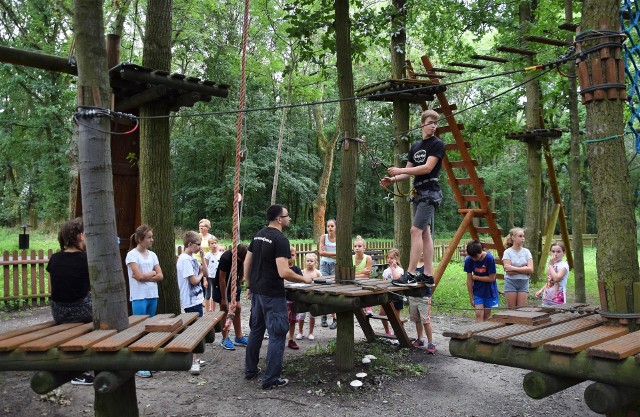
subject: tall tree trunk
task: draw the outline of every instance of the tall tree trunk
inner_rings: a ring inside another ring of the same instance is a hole
[[[391,56],[392,78],[401,80],[405,75],[406,22],[406,0],[392,0],[392,4],[395,10],[392,20],[392,33],[390,49]],[[396,196],[394,200],[394,244],[399,249],[401,256],[401,264],[407,267],[409,263],[411,241],[410,230],[412,221],[410,204],[405,198]],[[406,161],[401,158],[409,152],[409,141],[406,134],[409,129],[409,103],[402,101],[393,101],[393,115],[395,135],[394,146],[394,166],[401,166],[406,165]]]
[[[542,149],[540,140],[528,140],[527,145],[527,173],[528,177],[527,184],[527,199],[525,215],[526,241],[526,247],[530,250],[535,265],[537,265],[540,257],[541,235],[541,210],[542,188]],[[540,127],[541,118],[541,95],[540,84],[538,79],[527,83],[525,88],[527,100],[525,106],[526,127],[529,131]],[[520,3],[521,36],[527,35],[533,18],[531,7],[528,1]],[[535,270],[531,276],[532,282],[537,282],[539,271]],[[529,56],[527,60],[529,65],[533,65],[533,59]]]
[[[357,136],[356,108],[355,101],[351,100],[340,101],[340,113],[344,136],[342,151],[341,177],[340,181],[337,217],[340,225],[337,230],[337,247],[336,282],[355,280],[355,274],[351,254],[351,239],[356,187],[356,181],[358,150],[357,142],[348,140]],[[349,0],[335,0],[335,23],[337,67],[339,98],[344,99],[354,96],[353,75],[352,71],[350,33]],[[353,341],[353,311],[338,314],[338,341],[336,363],[337,368],[341,370],[352,370],[354,365]]]
[[[281,155],[287,116],[287,108],[283,108],[282,110],[277,149],[275,163],[274,174],[271,197],[271,205],[276,204],[276,200],[278,185],[281,160]],[[291,96],[292,86],[292,76],[296,62],[295,56],[292,56],[291,69],[288,74],[286,96],[285,104],[289,104]]]
[[[584,247],[582,235],[582,214],[583,210],[581,176],[582,159],[581,154],[581,141],[579,129],[578,99],[576,81],[576,67],[574,61],[569,61],[567,71],[567,79],[570,117],[570,127],[571,135],[569,172],[570,176],[571,192],[572,245],[574,264],[575,302],[586,302],[584,258]],[[565,23],[573,23],[573,13],[572,0],[565,0]],[[573,34],[567,34],[567,42],[573,42]]]
[[[327,195],[333,167],[335,144],[340,135],[341,125],[339,121],[337,125],[336,130],[332,138],[328,140],[324,132],[324,128],[322,108],[319,104],[311,109],[315,123],[317,138],[318,148],[323,158],[323,166],[319,181],[318,191],[315,199],[313,203],[313,236],[314,242],[318,242],[319,238],[325,232],[325,219],[327,203]]]
[[[82,122],[79,126],[79,172],[81,181],[83,213],[92,296],[94,328],[123,330],[128,328],[126,290],[117,241],[110,143],[109,132],[109,118],[102,116],[81,117]],[[77,42],[78,82],[78,105],[109,109],[110,89],[107,67],[102,4],[91,0],[75,0],[73,21]],[[119,417],[125,415],[138,416],[135,380],[131,378],[117,389],[117,401],[113,401],[113,394],[105,395],[95,392],[95,415],[99,417]]]
[[[599,281],[605,283],[608,311],[625,313],[634,311],[632,288],[634,282],[640,282],[637,250],[636,231],[636,222],[630,184],[628,165],[625,155],[624,141],[622,136],[625,123],[623,119],[623,100],[592,100],[586,104],[586,131],[589,140],[597,140],[616,136],[616,139],[587,143],[587,152],[591,173],[591,187],[596,209],[596,220],[598,232],[596,263]],[[610,29],[619,28],[618,18],[620,1],[616,0],[584,0],[582,12],[582,32],[601,29],[600,22],[605,22]],[[614,296],[614,287],[622,283],[626,290],[626,310]],[[601,59],[598,53],[588,54],[587,63],[590,69],[593,59]],[[598,44],[600,40],[582,43],[583,50]]]
[[[177,279],[173,217],[170,146],[170,127],[168,118],[158,118],[156,119],[142,119],[140,135],[140,156],[139,160],[141,207],[141,218],[143,223],[148,224],[154,229],[155,242],[153,248],[159,259],[164,278],[159,284],[159,293],[158,312],[180,314],[180,303]],[[149,0],[148,5],[143,52],[143,65],[157,70],[171,71],[171,44],[172,0]],[[152,102],[142,106],[140,112],[143,117],[169,115],[169,105],[164,102]]]

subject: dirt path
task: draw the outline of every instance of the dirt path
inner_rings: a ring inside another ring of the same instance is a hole
[[[356,392],[349,388],[337,389],[337,381],[323,381],[315,385],[306,380],[292,380],[288,386],[278,390],[262,391],[258,381],[243,380],[244,350],[226,351],[219,344],[219,339],[208,347],[203,357],[208,363],[199,376],[193,377],[187,372],[157,372],[152,379],[136,379],[137,392],[141,415],[162,417],[229,416],[269,416],[288,417],[311,416],[450,416],[597,416],[584,404],[583,395],[586,383],[571,388],[542,400],[531,400],[522,389],[522,378],[527,371],[451,357],[447,348],[448,340],[441,335],[443,331],[470,320],[436,313],[433,318],[434,340],[438,348],[436,356],[415,350],[409,354],[412,362],[428,367],[429,372],[423,376],[392,379],[384,377],[378,379],[379,385]],[[0,416],[38,416],[59,417],[92,415],[93,387],[65,385],[60,388],[61,394],[45,402],[29,388],[30,372],[0,372]],[[0,332],[48,320],[50,316],[47,307],[28,311],[0,314]],[[317,345],[325,346],[335,335],[335,331],[319,327],[315,330],[316,341],[301,340],[299,351],[286,350],[285,364],[295,369],[297,357],[310,349],[317,349]],[[341,379],[341,385],[346,386],[353,377],[345,374]],[[360,340],[365,339],[356,322],[356,337]],[[413,335],[413,324],[407,323],[407,330]],[[366,365],[360,365],[356,372],[365,370]]]

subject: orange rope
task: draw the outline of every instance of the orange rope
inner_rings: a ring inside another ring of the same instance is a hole
[[[236,141],[236,153],[234,179],[233,214],[232,222],[233,226],[232,234],[233,238],[232,251],[231,282],[231,300],[229,300],[229,309],[225,326],[225,330],[228,331],[232,323],[237,305],[236,297],[237,291],[237,266],[238,258],[237,249],[239,241],[239,224],[240,168],[242,156],[242,125],[245,106],[246,86],[246,54],[248,39],[249,13],[249,0],[245,0],[243,31],[242,53],[241,58],[241,81],[239,95],[239,110],[236,125],[237,132]]]

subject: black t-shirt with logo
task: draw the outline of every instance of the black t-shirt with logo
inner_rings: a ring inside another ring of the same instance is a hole
[[[220,272],[226,272],[226,278],[227,288],[229,292],[230,284],[231,273],[232,263],[232,250],[230,249],[224,252],[220,257],[218,266],[214,280],[214,284],[215,288],[220,288]],[[242,278],[244,275],[243,266],[243,262],[238,259],[237,266],[237,275],[238,279],[237,286],[242,282]]]
[[[252,255],[250,277],[250,281],[249,285],[252,293],[273,297],[285,297],[284,281],[278,274],[276,263],[276,258],[290,258],[290,245],[288,240],[282,232],[275,228],[271,227],[265,227],[257,233],[250,244],[248,249]]]
[[[417,141],[412,144],[408,156],[408,161],[412,163],[414,167],[424,165],[430,156],[434,156],[438,158],[438,161],[430,173],[423,175],[419,175],[415,176],[414,183],[415,184],[430,178],[437,178],[442,165],[442,161],[445,151],[445,146],[443,141],[435,135],[430,138]],[[436,181],[435,183],[431,183],[431,189],[435,189],[440,190],[439,186]]]

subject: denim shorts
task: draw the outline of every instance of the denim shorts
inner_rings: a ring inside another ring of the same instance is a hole
[[[505,275],[504,282],[504,292],[524,292],[529,293],[529,279],[512,279]]]

